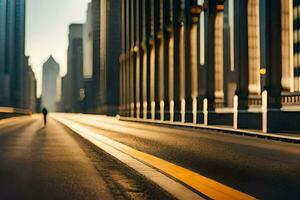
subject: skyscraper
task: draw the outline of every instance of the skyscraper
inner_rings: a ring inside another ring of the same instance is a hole
[[[67,78],[67,83],[68,88],[66,88],[70,93],[70,102],[71,104],[70,111],[75,112],[80,112],[81,110],[81,102],[83,98],[81,91],[83,88],[83,62],[82,41],[83,25],[81,24],[71,24],[69,27],[69,36],[68,59],[68,70],[66,80]]]
[[[33,112],[37,111],[36,110],[36,91],[37,83],[34,72],[28,62],[29,58],[27,55],[25,58],[25,72],[26,70],[25,77],[25,81],[24,88],[25,92],[24,99],[24,108],[29,109]]]
[[[84,101],[85,101],[86,112],[95,112],[95,109],[98,103],[97,99],[97,95],[99,90],[100,64],[100,0],[92,0],[88,6],[87,14],[87,18],[86,22],[83,27],[83,65],[84,77],[85,93],[85,97]]]
[[[24,55],[25,43],[25,0],[0,0],[0,91],[0,101],[1,105],[8,106],[19,107],[21,108],[25,106],[24,95],[25,70],[24,63],[25,59]]]
[[[57,88],[57,81],[59,74],[59,65],[54,59],[51,55],[48,60],[44,63],[43,67],[43,71],[42,96],[42,107],[47,107],[48,111],[55,112],[56,110],[56,106],[58,93]]]
[[[101,0],[100,10],[101,27],[100,30],[100,76],[99,103],[98,112],[103,114],[114,115],[118,113],[119,99],[119,60],[117,59],[120,54],[121,50],[121,16],[120,12],[121,6],[121,0]]]
[[[0,0],[0,74],[3,75],[5,71],[5,48],[6,26],[6,0]]]

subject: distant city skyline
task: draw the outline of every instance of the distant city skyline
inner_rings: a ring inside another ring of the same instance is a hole
[[[65,74],[67,70],[67,58],[68,36],[68,28],[70,23],[83,23],[85,22],[87,6],[90,0],[66,0],[62,1],[58,0],[26,0],[26,55],[30,56],[30,62],[37,79],[37,95],[40,96],[42,87],[42,64],[52,55],[60,65],[60,74],[61,76]]]

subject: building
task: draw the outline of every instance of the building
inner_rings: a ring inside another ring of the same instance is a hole
[[[120,114],[123,116],[172,122],[177,121],[208,125],[226,125],[235,128],[260,129],[266,132],[299,131],[300,86],[299,71],[300,62],[299,45],[299,0],[250,0],[246,1],[226,0],[167,0],[163,1],[125,0],[122,4],[122,51],[120,57]]]
[[[120,64],[117,58],[119,57],[121,50],[121,16],[120,12],[121,6],[121,0],[101,0],[100,5],[100,58],[100,86],[97,101],[99,104],[97,107],[97,112],[102,114],[115,115],[118,113],[119,101],[119,66]]]
[[[25,0],[1,0],[0,3],[0,91],[0,104],[3,106],[10,106],[20,108],[24,108],[24,98],[25,90],[24,92],[25,72],[24,58],[25,40]]]
[[[83,27],[83,73],[85,85],[84,89],[85,97],[85,112],[93,113],[97,111],[96,110],[98,104],[97,97],[100,85],[99,83],[100,77],[100,0],[92,0],[88,5],[87,15],[86,22]]]
[[[83,43],[82,39],[83,33],[83,24],[71,24],[69,27],[69,38],[68,55],[67,74],[63,81],[62,85],[63,89],[63,96],[65,96],[64,101],[66,108],[68,112],[81,112],[82,110],[83,93],[82,90],[84,90],[83,75]]]
[[[68,88],[70,88],[69,83],[68,77],[66,74],[63,78],[62,76],[61,93],[61,101],[60,110],[58,111],[65,112],[71,112],[71,93],[70,95],[71,90]]]
[[[36,98],[36,110],[35,108],[36,113],[40,113],[42,111],[41,104],[41,96],[40,98]]]
[[[300,92],[300,14],[298,9],[300,9],[300,0],[296,1],[294,0],[292,4],[293,10],[292,12],[290,9],[291,1],[289,1],[283,9],[289,10],[284,14],[286,15],[285,20],[289,17],[288,19],[294,18],[292,24],[290,19],[288,24],[284,20],[282,25],[286,26],[286,30],[289,30],[288,34],[290,35],[289,40],[290,38],[290,44],[293,44],[289,51],[293,51],[289,55],[293,55],[293,59],[286,59],[291,61],[289,69],[288,67],[285,74],[287,75],[286,81],[282,83],[284,84],[286,82],[287,87],[289,85],[291,86],[286,88],[290,88],[290,90]],[[293,77],[290,82],[288,81],[289,77]],[[287,66],[289,63],[287,60],[286,62]],[[291,27],[293,27],[293,31],[291,31]]]
[[[31,110],[32,112],[36,112],[36,97],[37,83],[34,72],[28,62],[29,58],[30,57],[26,57],[25,60],[25,73],[26,71],[25,77],[24,92],[25,90],[24,101],[24,108]]]
[[[59,76],[59,65],[54,59],[51,55],[48,60],[44,63],[43,68],[42,88],[42,107],[46,107],[49,112],[53,112],[57,111],[56,106],[58,98],[58,87],[57,83]]]

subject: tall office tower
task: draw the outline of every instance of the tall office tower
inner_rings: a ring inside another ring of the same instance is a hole
[[[119,66],[120,66],[118,58],[120,54],[121,50],[121,16],[120,12],[121,6],[120,7],[121,1],[119,0],[102,0],[100,7],[100,25],[101,23],[100,32],[100,79],[99,102],[100,104],[98,108],[98,112],[110,115],[114,115],[118,113],[119,101]]]
[[[84,90],[85,96],[84,100],[85,106],[85,111],[93,113],[95,110],[97,103],[97,94],[99,90],[100,68],[100,0],[92,0],[92,2],[88,4],[87,17],[86,22],[83,27],[83,58],[84,84]]]
[[[3,75],[5,71],[5,46],[6,28],[6,0],[0,0],[0,74]]]
[[[24,89],[25,93],[24,98],[24,108],[31,110],[33,112],[37,111],[36,110],[36,93],[37,83],[34,72],[33,72],[32,68],[29,64],[29,58],[27,55],[25,58],[25,72],[26,70],[25,76],[25,80]]]
[[[69,90],[71,99],[70,100],[71,105],[70,110],[72,112],[81,112],[81,103],[83,99],[84,98],[82,93],[83,87],[83,62],[82,43],[83,25],[81,24],[71,24],[69,28],[69,36],[68,59],[68,69],[67,76],[68,84],[67,82],[68,87],[67,90]]]
[[[25,80],[24,54],[25,46],[25,0],[0,0],[0,91],[0,104],[6,106],[20,107],[24,107],[24,87],[23,87]]]
[[[70,100],[71,98],[69,86],[68,75],[64,75],[66,76],[62,77],[61,84],[62,82],[61,87],[62,85],[61,90],[61,101],[60,110],[58,111],[63,112],[70,112],[71,110],[71,104]]]
[[[59,76],[59,65],[54,59],[51,55],[48,60],[44,63],[43,67],[43,71],[42,96],[42,107],[48,108],[46,109],[51,112],[55,112],[56,110],[56,106],[58,93],[57,88],[57,80]]]

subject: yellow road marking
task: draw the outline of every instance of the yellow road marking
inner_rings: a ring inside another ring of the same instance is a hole
[[[94,137],[111,146],[131,156],[136,159],[141,161],[146,164],[155,168],[184,183],[204,195],[212,199],[232,200],[233,199],[256,199],[249,195],[234,189],[197,173],[154,156],[137,150],[108,138],[102,135],[97,134],[93,132],[96,137]],[[84,120],[80,119],[80,123],[84,123]],[[70,126],[69,122],[67,126]]]
[[[130,155],[156,168],[177,179],[212,199],[255,199],[253,197],[222,184],[201,175],[197,173],[164,160],[148,154],[136,150],[129,147],[123,147],[122,149],[126,151]]]

